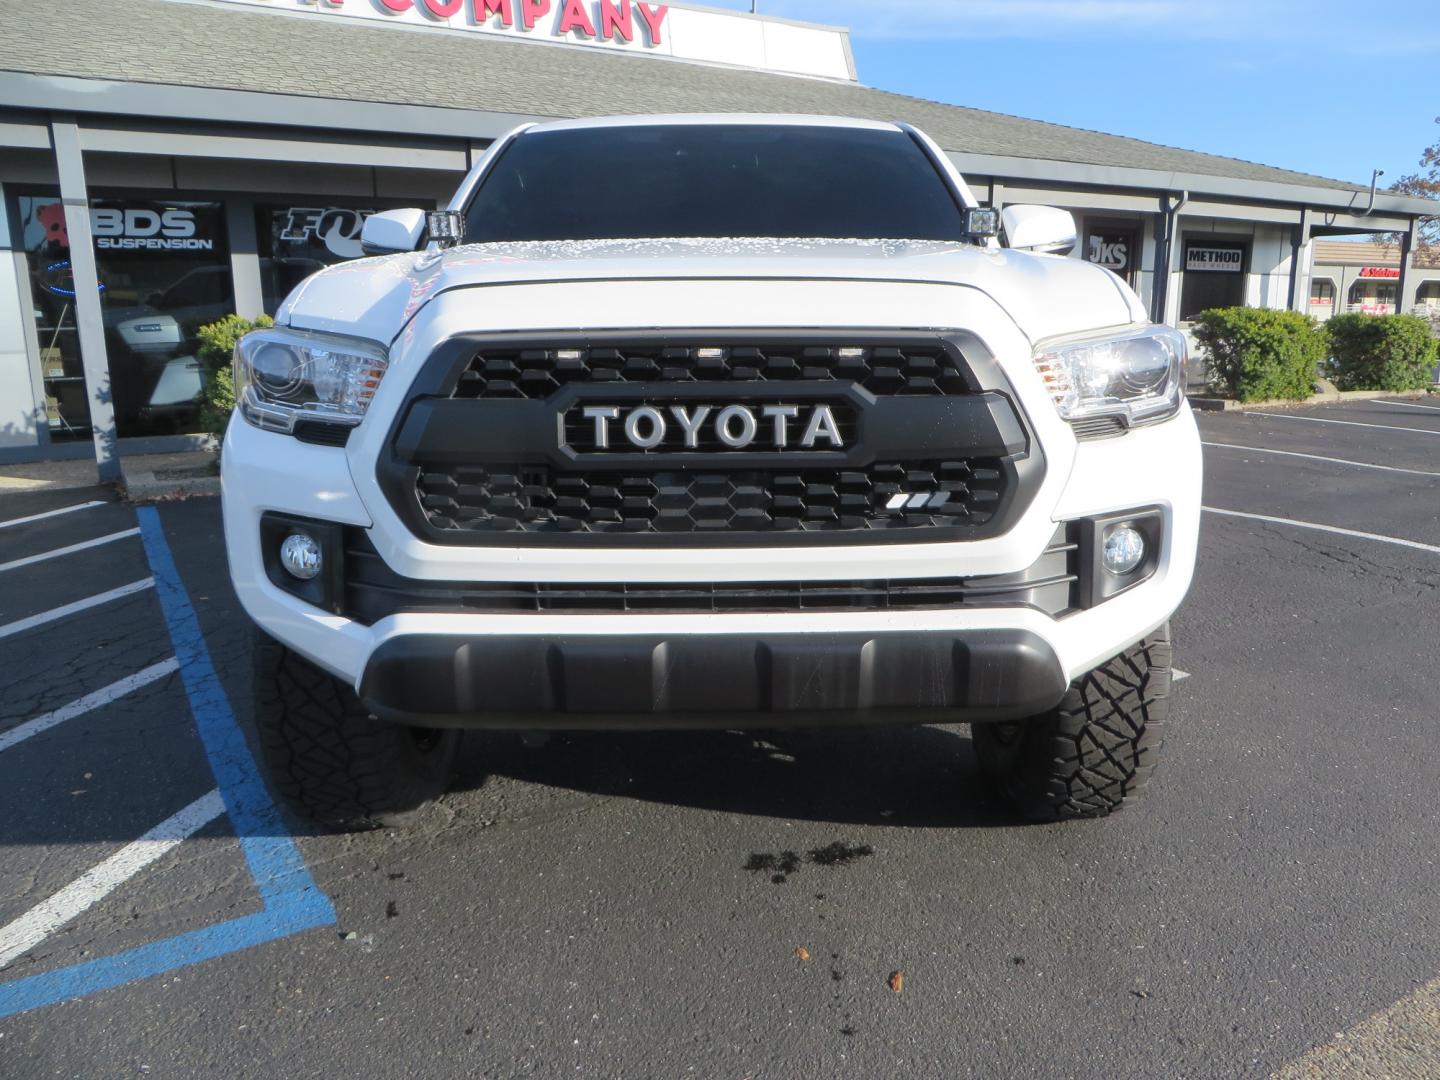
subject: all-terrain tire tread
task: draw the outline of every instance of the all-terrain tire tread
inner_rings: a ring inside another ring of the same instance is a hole
[[[268,780],[278,797],[298,813],[334,828],[358,830],[402,824],[416,808],[443,793],[459,732],[443,732],[423,767],[415,768],[413,738],[408,730],[372,718],[349,686],[264,635],[257,635],[255,650],[255,719]]]
[[[1019,756],[998,750],[992,732],[982,727],[975,728],[975,743],[984,773],[1004,798],[1030,817],[1041,819],[1102,817],[1134,801],[1150,782],[1158,757],[1169,713],[1173,655],[1169,629],[1166,625],[1151,637],[1076,680],[1053,712],[1031,719]]]

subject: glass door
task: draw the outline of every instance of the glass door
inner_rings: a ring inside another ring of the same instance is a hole
[[[85,378],[80,350],[75,305],[76,297],[63,204],[57,196],[21,196],[17,199],[19,234],[26,258],[31,287],[31,309],[40,348],[40,359],[45,391],[46,417],[51,441],[59,442],[90,437],[91,430]]]

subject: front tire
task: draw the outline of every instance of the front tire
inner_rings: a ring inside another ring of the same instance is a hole
[[[420,807],[443,794],[449,782],[461,734],[458,730],[421,729],[383,722],[372,716],[349,686],[263,634],[257,634],[255,648],[255,720],[269,783],[286,806],[301,816],[343,831],[404,825]]]
[[[1168,624],[1142,642],[1074,682],[1059,705],[1048,713],[1016,722],[973,725],[972,738],[983,777],[1000,798],[1024,816],[1036,820],[1103,817],[1135,799],[1148,782],[1160,751],[1172,682],[1172,650]]]

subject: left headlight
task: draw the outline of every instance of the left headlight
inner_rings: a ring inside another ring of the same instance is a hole
[[[248,422],[268,430],[293,434],[297,420],[306,419],[341,427],[352,427],[361,421],[389,365],[386,347],[371,341],[277,327],[253,332],[240,339],[234,354],[235,397],[238,409]]]
[[[1177,413],[1184,394],[1187,341],[1181,333],[1168,327],[1154,326],[1127,334],[1066,341],[1042,346],[1036,353],[1033,361],[1062,418],[1072,422],[1096,417],[1119,416],[1130,426],[1160,420]]]

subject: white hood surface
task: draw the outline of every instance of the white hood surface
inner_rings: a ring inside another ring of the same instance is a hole
[[[467,245],[436,253],[411,253],[353,261],[331,267],[305,280],[280,309],[279,321],[300,328],[366,335],[390,342],[429,299],[451,290],[515,284],[558,284],[581,281],[729,280],[802,280],[873,281],[951,285],[982,291],[1006,311],[1032,343],[1056,335],[1146,321],[1146,315],[1126,288],[1110,273],[1077,260],[939,242],[763,239],[708,239],[527,242]],[[935,312],[934,327],[950,327],[943,312]],[[796,312],[795,325],[805,325],[805,312]]]

